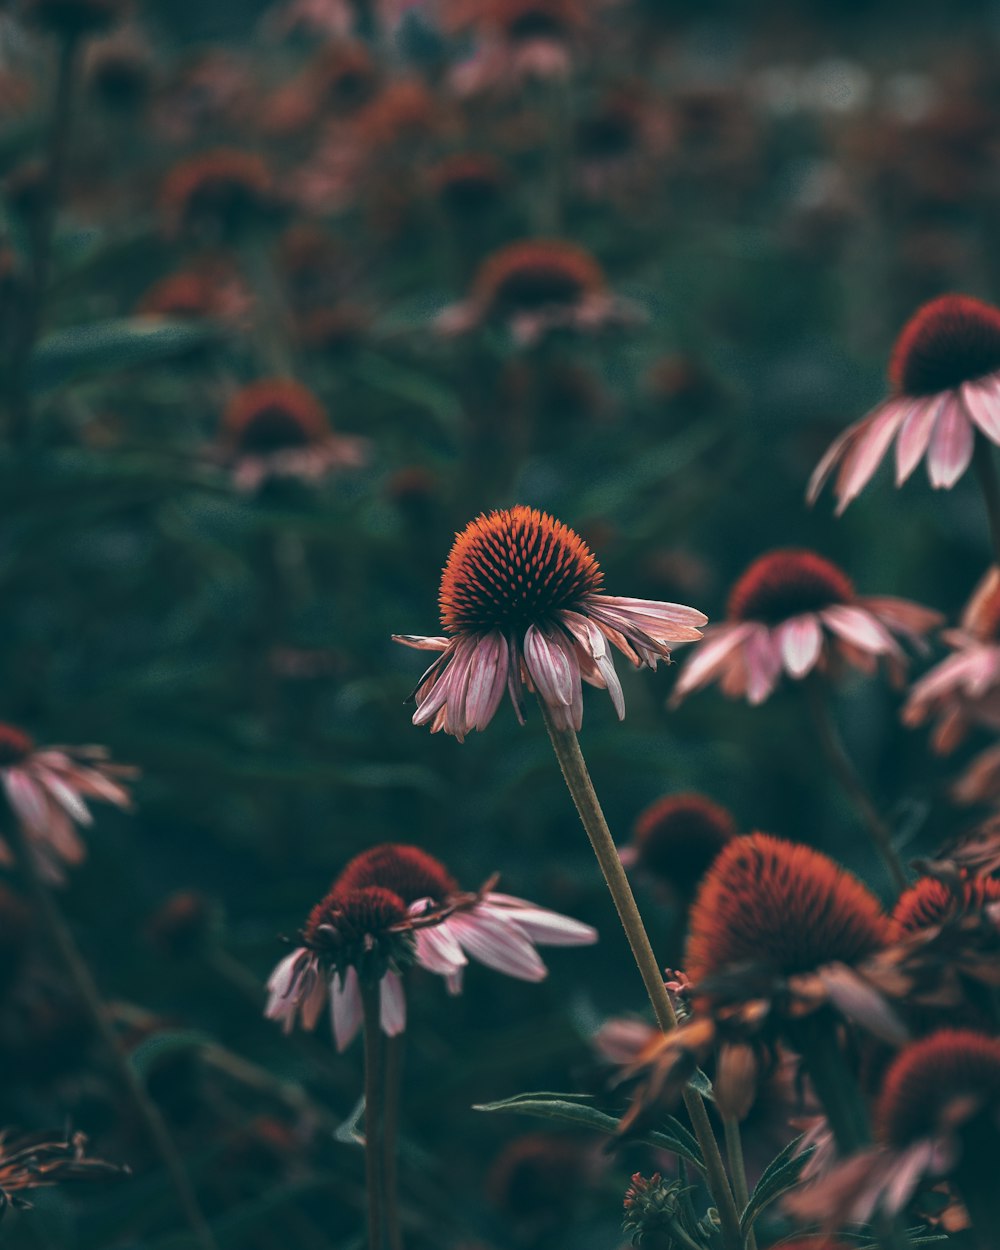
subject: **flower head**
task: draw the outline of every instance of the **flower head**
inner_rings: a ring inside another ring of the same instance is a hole
[[[849,578],[834,564],[811,550],[790,548],[772,550],[754,561],[737,581],[730,594],[726,621],[707,630],[705,643],[684,667],[671,700],[674,706],[693,691],[717,680],[728,697],[744,697],[752,704],[760,704],[772,694],[783,674],[800,681],[814,670],[829,671],[845,661],[871,674],[883,660],[894,678],[901,681],[907,662],[898,637],[923,650],[923,636],[942,620],[939,614],[909,601],[889,596],[858,596]]]
[[[40,871],[53,883],[64,881],[64,866],[80,864],[87,852],[75,826],[89,826],[93,820],[85,800],[97,799],[127,810],[131,807],[130,795],[121,782],[135,776],[134,768],[110,763],[106,749],[96,746],[38,748],[25,731],[8,724],[0,724],[0,779],[14,817],[18,820]],[[9,857],[9,849],[0,842],[0,855]]]
[[[1000,879],[984,876],[964,876],[951,883],[931,875],[922,878],[900,896],[892,913],[892,921],[899,939],[918,932],[945,924],[971,912],[981,912],[987,905],[1000,903]]]
[[[508,177],[506,169],[491,153],[458,152],[438,162],[429,172],[428,176],[431,189],[446,212],[456,221],[477,221],[497,205],[503,195]]]
[[[503,1147],[491,1165],[486,1184],[492,1204],[508,1218],[520,1222],[534,1222],[541,1226],[558,1224],[565,1220],[581,1190],[594,1177],[595,1159],[589,1146],[574,1137],[552,1133],[529,1133],[514,1138]]]
[[[226,240],[239,233],[249,225],[270,212],[275,202],[275,189],[271,173],[262,157],[255,153],[229,148],[217,148],[188,158],[174,166],[167,175],[161,191],[161,207],[166,228],[171,235],[190,234],[213,240]]]
[[[608,647],[609,642],[635,664],[655,668],[659,659],[669,659],[669,643],[697,640],[706,617],[695,609],[675,604],[603,595],[603,577],[594,557],[577,533],[547,514],[522,506],[481,515],[457,535],[443,573],[440,590],[441,618],[446,637],[393,636],[406,645],[442,653],[416,686],[414,723],[462,737],[471,730],[486,728],[507,690],[520,721],[525,687],[542,697],[559,728],[579,728],[582,720],[582,681],[608,690],[620,718],[625,714],[622,691]]]
[[[223,414],[221,431],[222,453],[232,464],[236,483],[243,490],[254,490],[269,478],[292,477],[315,481],[342,467],[357,467],[366,461],[368,449],[367,439],[334,434],[325,410],[316,397],[302,385],[289,379],[262,379],[241,389],[231,398]]]
[[[691,792],[666,795],[645,808],[635,822],[631,845],[622,851],[623,864],[644,869],[683,899],[689,899],[719,852],[738,832],[734,818],[727,809],[700,794]]]
[[[964,295],[946,295],[933,300],[918,310],[901,332],[893,351],[889,370],[892,394],[867,415],[847,428],[832,444],[815,469],[809,483],[808,498],[813,503],[836,466],[840,466],[835,485],[838,516],[867,485],[895,439],[896,485],[902,485],[925,456],[931,486],[950,489],[970,465],[977,433],[1000,444],[1000,309]]]

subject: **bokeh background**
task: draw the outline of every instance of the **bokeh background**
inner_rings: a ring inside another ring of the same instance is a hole
[[[469,889],[499,871],[503,887],[598,926],[598,947],[548,953],[549,980],[526,986],[474,965],[459,999],[426,977],[410,998],[402,1174],[404,1217],[411,1246],[593,1248],[619,1244],[621,1193],[650,1152],[634,1145],[609,1158],[579,1136],[523,1144],[527,1123],[470,1109],[525,1089],[590,1090],[613,1103],[588,1038],[605,1017],[642,1008],[641,985],[536,714],[521,729],[508,708],[463,744],[413,728],[405,701],[424,658],[391,643],[392,632],[437,632],[436,585],[454,533],[482,510],[518,502],[545,508],[584,534],[602,563],[609,593],[680,600],[721,618],[733,579],[771,546],[810,545],[841,564],[861,592],[906,595],[955,616],[990,559],[985,520],[972,482],[935,495],[920,473],[898,494],[884,472],[839,522],[827,497],[808,511],[804,483],[832,436],[881,397],[890,342],[920,301],[953,289],[989,299],[1000,291],[1000,11],[991,5],[669,4],[654,0],[386,3],[373,38],[357,38],[352,4],[173,0],[133,7],[81,49],[45,299],[26,381],[18,373],[32,249],[51,209],[46,178],[59,37],[32,22],[31,5],[6,4],[0,16],[0,326],[10,418],[0,460],[0,714],[44,742],[100,742],[141,769],[134,816],[103,809],[61,900],[143,1074],[172,1127],[223,1246],[314,1250],[362,1244],[362,1155],[346,1130],[361,1091],[360,1049],[336,1057],[326,1034],[288,1039],[262,1017],[263,980],[345,860],[378,841],[413,841],[441,858]],[[624,843],[641,808],[664,792],[695,787],[730,807],[740,827],[788,835],[830,851],[880,888],[886,884],[862,828],[827,776],[794,688],[751,710],[710,691],[668,712],[674,671],[623,675],[628,717],[619,725],[606,696],[588,690],[582,743],[614,833]],[[100,1155],[132,1164],[134,1178],[104,1187],[39,1193],[34,1214],[10,1217],[0,1231],[12,1248],[183,1247],[171,1197],[40,934],[8,905],[0,1027],[0,1122],[34,1128],[71,1119]],[[611,291],[643,315],[622,327],[519,344],[501,317],[458,337],[440,333],[437,316],[467,295],[480,263],[511,240],[569,238],[597,259]],[[970,815],[948,805],[947,784],[964,756],[941,763],[898,720],[901,693],[860,677],[842,687],[836,713],[861,769],[913,855],[963,827]],[[367,462],[312,483],[284,480],[240,490],[227,463],[221,417],[242,386],[281,374],[318,396],[337,432],[367,439]],[[187,229],[172,170],[223,148],[257,155],[270,181],[232,216]],[[635,882],[660,959],[677,962],[677,915],[650,881]],[[191,271],[202,277],[181,299],[162,282]]]

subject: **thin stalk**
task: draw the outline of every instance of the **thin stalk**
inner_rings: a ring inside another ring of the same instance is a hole
[[[739,1121],[734,1117],[726,1116],[723,1120],[727,1160],[731,1182],[738,1208],[741,1212],[746,1210],[749,1200],[749,1189],[747,1181]],[[756,1236],[752,1226],[746,1233],[745,1243],[748,1250],[757,1250]]]
[[[1000,488],[991,444],[980,431],[975,433],[975,445],[973,464],[984,500],[995,563],[1000,564]]]
[[[384,1181],[383,1115],[381,1073],[381,1041],[379,987],[377,982],[362,981],[361,990],[363,1011],[365,1086],[365,1151],[368,1230],[368,1250],[382,1250],[383,1237]]]
[[[581,752],[575,731],[557,728],[543,699],[539,700],[544,722],[569,791],[588,836],[611,894],[660,1028],[667,1033],[676,1027],[677,1019],[640,914]],[[738,1250],[743,1244],[735,1202],[718,1145],[701,1095],[685,1086],[683,1097],[705,1164],[706,1180],[720,1218],[726,1250]]]
[[[386,1232],[389,1250],[403,1250],[403,1244],[399,1213],[398,1188],[398,1148],[401,1092],[405,1033],[386,1039],[385,1090],[383,1124],[385,1215]]]
[[[54,952],[61,961],[113,1066],[123,1091],[133,1108],[170,1179],[180,1208],[201,1250],[217,1250],[216,1243],[201,1209],[197,1196],[174,1143],[159,1111],[120,1042],[94,980],[57,903],[40,873],[25,836],[16,820],[11,818],[7,832],[14,847],[19,869],[32,898],[35,910]]]
[[[896,891],[902,893],[908,886],[908,879],[902,859],[893,845],[891,831],[881,817],[869,792],[848,754],[835,723],[823,688],[818,680],[807,679],[803,684],[811,718],[823,752],[840,785],[854,806],[869,832]]]

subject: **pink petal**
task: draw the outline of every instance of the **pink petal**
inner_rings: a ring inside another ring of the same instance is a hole
[[[888,654],[900,654],[899,646],[881,623],[870,613],[859,607],[845,604],[836,604],[822,610],[820,614],[822,620],[835,634],[861,650],[875,655]]]
[[[352,965],[339,977],[335,975],[330,981],[330,997],[332,1028],[338,1052],[344,1052],[361,1028],[363,1017],[362,999],[356,970]]]
[[[444,921],[439,925],[420,928],[415,932],[417,963],[434,974],[448,976],[468,963],[467,959],[449,928],[449,921]],[[412,905],[409,914],[414,914]]]
[[[1000,444],[1000,381],[994,373],[991,378],[964,383],[960,389],[960,394],[967,413],[976,426],[994,443]]]
[[[917,402],[911,409],[903,422],[896,444],[896,485],[900,486],[908,479],[927,450],[940,402],[937,397],[931,397]]]
[[[598,939],[598,932],[590,926],[564,915],[505,894],[490,892],[485,897],[485,905],[495,904],[503,915],[514,921],[530,940],[538,944],[556,946],[593,945]]]
[[[314,1029],[321,1013],[326,1000],[327,990],[327,985],[323,977],[317,974],[315,980],[308,993],[300,1004],[300,1009],[303,1027],[309,1031]]]
[[[890,400],[872,414],[868,428],[861,432],[845,457],[839,473],[835,487],[838,500],[835,515],[841,515],[848,505],[858,496],[874,475],[907,413],[907,405],[901,400]]]
[[[858,599],[858,604],[870,612],[889,628],[905,636],[915,643],[922,643],[925,634],[943,624],[944,618],[942,613],[911,601],[891,596],[865,596]]]
[[[570,707],[573,701],[573,684],[571,667],[567,655],[555,641],[549,638],[534,624],[528,627],[524,642],[524,654],[530,676],[541,697],[552,707]]]
[[[750,621],[737,624],[727,623],[712,627],[694,653],[686,662],[670,701],[672,706],[676,706],[689,692],[708,683],[725,665],[733,652],[753,631],[755,627]]]
[[[796,679],[804,677],[815,665],[820,657],[822,646],[822,630],[818,619],[813,613],[792,618],[778,628],[779,643],[785,668]]]
[[[415,649],[438,651],[443,651],[455,642],[452,637],[430,636],[421,636],[393,634],[391,640]]]
[[[487,726],[497,710],[507,685],[508,645],[502,634],[494,630],[481,639],[472,657],[469,685],[466,700],[466,717],[471,727],[481,731]]]
[[[821,458],[809,479],[806,497],[809,505],[814,504],[837,463],[841,460],[862,430],[872,418],[872,414],[868,414],[849,426],[838,435]]]
[[[48,821],[49,806],[44,793],[34,780],[20,769],[12,768],[2,772],[4,788],[11,806],[23,824],[33,830],[44,829]]]
[[[495,916],[480,913],[476,914],[458,914],[452,918],[451,929],[467,953],[487,966],[517,978],[532,981],[543,980],[547,970],[526,936],[514,922],[498,920]]]
[[[953,486],[966,470],[971,460],[974,448],[974,430],[957,397],[950,393],[948,399],[943,403],[932,432],[927,462],[929,479],[933,487],[947,489]]]
[[[601,594],[588,597],[633,620],[655,636],[657,628],[669,629],[673,625],[685,630],[701,627],[708,623],[708,618],[703,612],[688,606],[666,601],[658,601]]]
[[[55,774],[47,770],[40,770],[36,777],[38,781],[66,811],[70,816],[81,824],[90,826],[93,822],[93,817],[77,793]]]
[[[406,1009],[405,996],[402,980],[398,973],[390,970],[385,973],[380,983],[380,1021],[382,1030],[387,1036],[395,1037],[404,1031],[406,1023]]]
[[[780,648],[777,639],[766,626],[757,626],[747,639],[743,651],[747,674],[746,690],[748,702],[752,705],[758,705],[766,700],[773,691],[780,675],[782,664]]]
[[[562,623],[577,641],[579,649],[590,662],[592,669],[596,669],[596,683],[608,690],[619,719],[624,719],[625,709],[622,689],[613,661],[607,647],[607,641],[598,626],[583,615],[564,609],[558,615]],[[581,662],[581,674],[588,677],[587,666]]]

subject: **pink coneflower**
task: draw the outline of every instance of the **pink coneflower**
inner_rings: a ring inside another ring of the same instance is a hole
[[[918,310],[901,332],[893,351],[889,372],[893,393],[862,419],[850,426],[834,441],[812,473],[807,498],[813,503],[836,466],[840,466],[835,485],[838,515],[866,487],[895,439],[897,486],[904,483],[925,456],[929,480],[935,488],[951,488],[971,463],[977,433],[1000,444],[1000,309],[961,294],[938,297]]]
[[[261,379],[243,388],[232,397],[223,414],[220,434],[221,454],[232,465],[235,482],[240,489],[252,491],[271,478],[297,478],[316,482],[339,468],[357,468],[367,461],[369,443],[362,438],[334,433],[323,405],[310,391],[291,379]]]
[[[663,796],[644,809],[636,820],[631,844],[621,850],[621,858],[626,867],[638,867],[666,886],[682,901],[689,900],[717,855],[739,831],[731,812],[703,795],[691,791]]]
[[[171,237],[184,233],[213,240],[228,239],[270,214],[276,203],[276,187],[268,166],[258,153],[222,147],[197,154],[178,163],[169,171],[161,189],[160,207],[165,229]]]
[[[198,265],[172,273],[152,285],[141,297],[135,311],[142,316],[174,317],[183,319],[214,318],[237,325],[246,319],[253,305],[253,296],[233,268],[220,261],[204,261]]]
[[[477,27],[477,49],[472,57],[456,66],[451,75],[451,87],[461,96],[495,89],[507,90],[528,80],[558,80],[566,77],[571,69],[574,51],[586,22],[586,7],[577,0],[492,0],[472,10],[472,21]],[[460,16],[456,25],[471,24]]]
[[[958,629],[945,631],[942,636],[954,653],[935,666],[914,684],[902,713],[903,722],[911,728],[931,718],[937,721],[931,741],[937,753],[948,754],[960,744],[972,726],[977,724],[1000,730],[1000,568],[992,566],[979,584],[964,612]]]
[[[86,848],[75,826],[89,826],[93,819],[86,804],[86,799],[98,799],[128,811],[132,800],[121,782],[135,776],[135,769],[109,762],[107,750],[98,746],[56,746],[38,749],[28,735],[12,725],[0,725],[0,776],[9,805],[22,828],[40,871],[51,883],[64,881],[63,865],[77,865],[85,858]],[[10,852],[5,843],[0,843],[0,854],[9,859]]]
[[[493,890],[486,886],[476,893],[463,892],[443,864],[416,846],[384,843],[358,855],[345,868],[334,886],[339,890],[378,886],[390,889],[403,900],[414,920],[433,914],[440,917],[434,925],[414,930],[417,961],[428,970],[447,976],[450,992],[459,992],[468,955],[498,971],[522,980],[539,981],[548,974],[535,949],[536,945],[569,946],[593,944],[598,932],[589,926],[529,902]]]
[[[672,699],[674,706],[693,691],[716,680],[726,695],[758,705],[772,694],[783,674],[799,681],[815,670],[828,671],[845,661],[871,675],[883,659],[896,681],[905,674],[906,658],[896,635],[923,650],[923,635],[942,621],[941,615],[907,600],[885,596],[858,596],[849,578],[836,566],[813,551],[789,548],[771,551],[753,562],[737,582],[730,595],[726,622],[706,629],[706,640],[680,674]]]
[[[457,535],[442,576],[439,598],[444,637],[394,635],[395,640],[412,647],[443,653],[424,674],[416,689],[413,722],[463,738],[471,729],[485,729],[507,691],[521,723],[525,687],[544,700],[558,728],[579,728],[582,721],[582,681],[608,690],[620,719],[624,716],[624,698],[608,645],[612,644],[637,666],[656,667],[658,659],[670,659],[670,643],[697,640],[707,618],[695,609],[677,604],[609,596],[600,592],[604,578],[593,555],[575,532],[545,513],[522,506],[481,515]]]
[[[441,334],[462,334],[494,320],[506,324],[516,342],[523,346],[533,345],[555,330],[570,330],[582,333],[593,333],[617,324],[629,324],[640,318],[638,309],[609,292],[605,276],[596,259],[580,246],[561,239],[529,239],[508,244],[486,258],[478,267],[468,299],[445,310],[438,318],[435,326]]]

